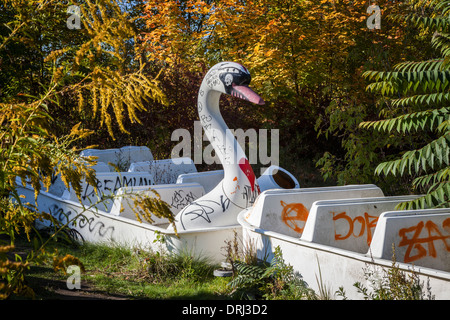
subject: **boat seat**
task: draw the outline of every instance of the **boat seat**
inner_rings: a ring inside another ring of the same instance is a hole
[[[316,201],[321,200],[374,197],[383,197],[384,195],[380,188],[372,184],[366,184],[364,185],[355,185],[312,188],[284,189],[278,189],[266,190],[260,194],[255,203],[253,208],[249,213],[246,219],[249,223],[259,228],[283,234],[288,236],[299,237],[302,233],[312,205]]]
[[[133,209],[134,205],[134,201],[132,196],[130,197],[124,196],[128,193],[143,193],[148,196],[152,197],[156,197],[155,193],[150,190],[156,191],[160,195],[161,199],[169,205],[174,216],[186,206],[195,200],[204,195],[204,190],[202,186],[196,183],[187,183],[183,184],[177,184],[159,185],[121,188],[118,192],[110,213],[133,220],[137,220],[136,213]],[[167,225],[169,221],[165,218],[160,218],[155,216],[151,216],[154,221],[153,225]],[[143,218],[142,221],[148,223]]]
[[[216,187],[219,182],[223,180],[224,176],[224,170],[213,170],[211,171],[184,173],[179,175],[176,182],[177,184],[184,183],[197,183],[203,186],[205,193],[207,193]]]
[[[395,249],[395,261],[399,263],[409,263],[414,265],[414,268],[425,267],[450,272],[450,209],[446,208],[444,209],[434,209],[395,211],[384,212],[380,216],[372,240],[368,254],[375,258],[392,260]]]
[[[153,175],[155,184],[175,184],[179,175],[187,173],[193,173],[197,172],[195,165],[191,159],[186,157],[184,158],[167,159],[137,162],[130,164],[128,172],[147,172]]]
[[[307,219],[304,230],[301,236],[301,240],[317,243],[364,254],[368,251],[379,216],[386,211],[393,211],[398,204],[415,199],[420,196],[399,196],[397,197],[385,197],[353,199],[331,200],[316,201],[312,206]]]
[[[141,172],[96,172],[97,183],[96,186],[89,185],[85,180],[82,184],[81,201],[84,206],[89,206],[93,205],[97,208],[104,211],[109,212],[112,206],[113,202],[112,198],[118,189],[128,186],[130,187],[147,186],[154,184],[152,174]],[[72,187],[70,191],[66,189],[62,197],[64,199],[73,200],[71,201],[79,202],[79,201]],[[104,200],[103,201],[99,203],[100,200]]]
[[[110,166],[106,163],[105,162],[101,162],[97,161],[97,164],[91,167],[97,172],[110,172],[112,171]]]
[[[116,168],[108,163],[112,163],[116,166],[122,171],[126,171],[132,163],[136,162],[149,161],[153,160],[153,155],[148,147],[140,146],[125,146],[125,147],[113,149],[87,149],[82,151],[79,155],[86,156],[93,156],[97,157],[96,161],[105,163],[109,165],[111,171],[116,171]]]

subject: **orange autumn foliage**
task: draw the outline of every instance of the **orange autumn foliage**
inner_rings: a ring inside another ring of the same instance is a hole
[[[349,51],[364,39],[375,42],[390,37],[391,41],[388,45],[393,46],[395,40],[400,38],[401,31],[390,26],[380,30],[369,30],[366,23],[369,14],[365,11],[370,3],[366,0],[342,1],[335,0],[305,1],[231,0],[214,1],[208,0],[179,0],[175,1],[147,0],[144,19],[149,30],[142,36],[147,45],[148,58],[168,66],[181,63],[195,69],[200,61],[210,65],[221,60],[231,60],[240,62],[250,69],[254,75],[253,83],[265,89],[266,98],[272,98],[287,92],[298,98],[304,94],[302,88],[309,85],[338,86],[343,80]],[[386,1],[382,5],[383,13],[399,11],[400,5]]]

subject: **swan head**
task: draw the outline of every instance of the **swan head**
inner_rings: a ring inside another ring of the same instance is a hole
[[[212,67],[205,76],[204,81],[207,86],[212,90],[231,95],[250,102],[261,105],[264,104],[264,100],[249,87],[251,80],[251,76],[249,72],[245,67],[238,63],[232,62],[221,62]]]

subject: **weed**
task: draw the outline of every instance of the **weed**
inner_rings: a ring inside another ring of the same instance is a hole
[[[316,255],[318,266],[319,272],[319,276],[318,278],[316,274],[316,280],[318,285],[319,291],[319,293],[315,295],[315,299],[316,298],[320,300],[331,300],[332,298],[332,294],[330,288],[323,282],[321,270],[320,263]]]
[[[145,260],[145,264],[150,278],[155,282],[160,282],[167,281],[170,279],[188,279],[191,281],[200,281],[205,279],[212,278],[214,267],[206,258],[192,255],[190,252],[182,251],[176,254],[153,252],[149,253]]]
[[[419,275],[415,271],[413,267],[409,273],[408,273],[401,270],[399,266],[396,262],[395,253],[395,248],[393,248],[392,264],[390,268],[383,268],[377,270],[375,265],[372,263],[373,269],[371,269],[368,265],[364,270],[365,279],[370,283],[370,288],[365,287],[362,283],[358,282],[354,284],[354,285],[363,296],[365,300],[432,300],[435,298],[431,293],[431,289],[428,282],[427,285],[426,290],[424,290],[424,283],[420,281]]]
[[[273,258],[270,264],[266,262],[261,262],[250,264],[244,261],[237,260],[233,261],[236,268],[236,274],[230,282],[229,285],[232,290],[232,295],[240,299],[304,299],[311,296],[311,292],[307,287],[305,282],[301,280],[301,276],[294,274],[292,266],[285,264],[280,247],[276,247]]]

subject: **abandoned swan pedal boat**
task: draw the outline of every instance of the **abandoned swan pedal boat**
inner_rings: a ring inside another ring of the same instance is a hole
[[[192,160],[185,158],[154,161],[149,149],[144,147],[125,147],[120,149],[98,150],[86,150],[82,155],[89,156],[97,156],[99,161],[96,168],[97,186],[83,185],[82,204],[71,190],[67,190],[61,181],[54,183],[48,192],[41,192],[38,197],[38,206],[40,210],[50,213],[62,222],[70,221],[79,216],[78,220],[70,222],[70,227],[76,230],[84,240],[93,242],[110,241],[132,245],[152,246],[157,239],[164,235],[165,241],[156,241],[159,249],[174,251],[188,250],[196,254],[203,254],[216,261],[223,261],[222,249],[225,240],[232,238],[234,232],[241,233],[241,228],[237,221],[237,216],[240,211],[252,205],[261,191],[258,180],[267,188],[282,188],[276,181],[285,180],[289,188],[298,188],[298,182],[288,171],[273,165],[257,180],[244,152],[222,118],[219,108],[219,99],[222,94],[228,94],[258,104],[265,103],[255,92],[248,87],[251,78],[247,69],[239,64],[231,62],[222,62],[212,67],[205,76],[199,90],[198,99],[198,113],[203,127],[223,166],[223,171],[213,172],[197,173]],[[167,219],[154,218],[154,223],[139,222],[125,195],[129,193],[145,193],[152,196],[149,186],[160,194],[160,198],[172,206],[178,237]],[[174,170],[182,179],[191,183],[176,183],[173,178],[173,173],[169,179],[156,176],[161,173],[161,169]],[[128,172],[111,172],[107,164],[114,156],[116,161],[110,161],[121,167],[129,167]],[[18,185],[21,193],[31,202],[34,196],[33,189]],[[111,194],[115,197],[97,203],[96,187],[102,196]],[[125,158],[125,165],[119,162]],[[206,184],[200,182],[207,180]]]
[[[148,246],[175,252],[184,250],[208,256],[218,263],[223,260],[222,248],[225,240],[230,240],[235,232],[242,234],[243,245],[254,247],[260,259],[269,258],[277,245],[281,248],[285,262],[291,265],[317,293],[323,284],[333,293],[342,285],[348,298],[361,299],[354,285],[357,281],[367,285],[364,268],[372,267],[381,275],[380,268],[392,266],[392,244],[395,245],[396,260],[403,271],[415,271],[426,286],[428,280],[435,299],[450,299],[450,209],[392,211],[398,203],[412,199],[416,196],[388,197],[375,185],[357,185],[300,189],[296,180],[290,173],[280,168],[270,168],[257,180],[242,150],[226,129],[218,107],[220,94],[227,93],[257,103],[262,103],[259,97],[247,87],[250,77],[246,69],[235,63],[222,63],[213,67],[206,75],[199,90],[198,108],[200,120],[224,167],[222,171],[197,173],[191,159],[153,160],[150,150],[144,147],[127,147],[111,150],[86,150],[85,155],[100,156],[97,168],[98,190],[115,195],[113,200],[107,200],[84,211],[83,205],[88,206],[97,199],[92,186],[84,185],[83,203],[57,179],[48,192],[40,192],[38,199],[38,209],[50,213],[64,223],[83,212],[83,216],[71,225],[85,240],[94,242],[111,241],[128,245]],[[157,191],[170,206],[177,220],[178,237],[165,219],[156,219],[153,224],[137,222],[134,211],[122,195],[131,192],[147,192],[149,187]],[[129,168],[128,172],[112,172],[104,162],[122,162],[114,158],[127,158],[125,168]],[[18,189],[30,203],[34,200],[34,190],[18,183]],[[280,178],[288,181],[288,188],[281,188],[287,185],[279,182]],[[161,171],[169,171],[164,176]],[[324,283],[317,282],[320,277]],[[165,240],[161,243],[161,234]]]

